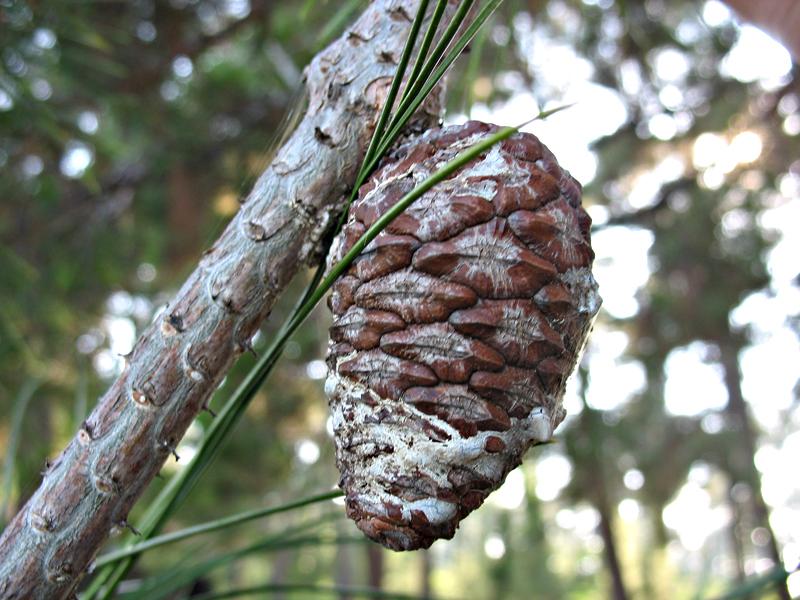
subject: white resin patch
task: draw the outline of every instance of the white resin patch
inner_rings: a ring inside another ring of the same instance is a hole
[[[457,507],[453,503],[431,498],[409,502],[400,499],[386,491],[378,479],[389,479],[418,471],[444,489],[452,487],[447,476],[455,466],[468,465],[488,478],[496,478],[504,460],[503,453],[489,454],[485,451],[487,437],[500,437],[509,449],[525,449],[532,443],[547,442],[551,437],[555,425],[544,407],[536,407],[525,419],[512,419],[512,427],[506,432],[485,431],[468,438],[462,437],[459,432],[442,419],[423,413],[409,404],[403,404],[403,411],[411,417],[427,422],[450,435],[450,439],[440,442],[433,441],[422,431],[418,431],[401,422],[375,422],[374,416],[383,406],[394,412],[400,402],[383,398],[362,384],[338,373],[338,366],[353,357],[349,355],[337,359],[336,368],[330,370],[325,383],[325,391],[330,399],[333,426],[337,446],[346,441],[353,444],[349,449],[337,448],[340,460],[346,460],[351,474],[356,481],[356,493],[360,502],[383,511],[384,503],[400,505],[405,518],[409,518],[412,510],[421,510],[431,524],[443,523],[453,518]],[[375,452],[378,447],[392,446],[392,452]],[[368,398],[372,406],[363,401]]]

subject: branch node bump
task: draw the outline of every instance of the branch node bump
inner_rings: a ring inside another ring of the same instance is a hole
[[[64,583],[71,580],[75,574],[71,563],[67,562],[63,562],[47,570],[47,579],[52,582],[57,583]]]
[[[92,482],[94,486],[101,494],[108,495],[116,493],[117,487],[114,480],[94,473],[92,475]]]
[[[193,360],[190,353],[192,347],[192,343],[188,343],[183,354],[183,366],[184,370],[191,381],[198,383],[204,382],[208,379],[208,375],[200,368],[196,361]]]
[[[30,526],[39,533],[52,533],[55,528],[55,523],[53,517],[48,514],[34,511],[30,511]]]
[[[247,237],[255,242],[262,242],[267,240],[269,236],[267,234],[266,228],[262,225],[252,220],[245,222],[244,230]]]
[[[131,392],[131,398],[136,405],[145,408],[149,408],[153,406],[151,399],[143,392],[139,389],[133,388]]]
[[[81,445],[85,446],[95,440],[94,436],[95,428],[93,424],[86,420],[84,420],[78,433],[78,440]]]
[[[182,316],[171,312],[162,322],[161,327],[161,331],[164,336],[167,337],[183,332],[185,329]]]

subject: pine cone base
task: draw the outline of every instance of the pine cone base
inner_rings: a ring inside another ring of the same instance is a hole
[[[438,538],[452,538],[460,521],[501,484],[531,445],[548,441],[565,414],[560,399],[601,301],[591,271],[590,219],[580,205],[580,185],[558,166],[552,154],[531,134],[517,134],[499,144],[424,195],[392,222],[367,248],[335,286],[329,304],[334,316],[328,356],[329,374],[325,387],[330,399],[341,487],[346,493],[347,514],[367,536],[394,550],[425,548]],[[335,264],[376,220],[422,180],[497,127],[473,121],[463,125],[433,130],[397,149],[362,188],[331,254]]]

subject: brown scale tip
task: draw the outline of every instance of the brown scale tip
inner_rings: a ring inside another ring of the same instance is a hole
[[[408,523],[404,524],[400,507],[396,505],[384,507],[387,514],[375,514],[364,510],[357,500],[347,499],[347,515],[366,536],[385,547],[395,551],[408,551],[429,548],[437,539],[451,539],[455,533],[456,527],[450,523],[439,526],[432,525],[422,510],[411,510]]]

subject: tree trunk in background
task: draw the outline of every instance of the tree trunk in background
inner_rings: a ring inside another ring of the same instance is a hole
[[[628,596],[625,586],[613,531],[613,505],[606,485],[604,448],[600,424],[602,420],[600,413],[589,406],[586,398],[587,380],[587,370],[579,366],[577,372],[580,384],[583,409],[580,416],[579,425],[582,436],[590,442],[591,452],[585,455],[582,469],[586,470],[586,488],[583,492],[583,497],[598,511],[600,518],[598,529],[603,541],[604,559],[611,581],[611,599],[616,600],[627,600]]]
[[[755,25],[776,36],[791,52],[796,63],[800,61],[800,3],[796,0],[725,0],[742,18],[750,21]]]
[[[721,360],[724,371],[724,376],[728,397],[728,402],[725,408],[730,427],[740,435],[740,443],[734,450],[733,460],[736,468],[744,477],[751,490],[753,509],[756,523],[768,532],[767,551],[775,566],[783,565],[777,541],[769,520],[769,509],[762,495],[760,477],[754,463],[754,458],[757,447],[757,434],[744,399],[741,384],[741,373],[739,361],[739,354],[743,344],[732,336],[720,343]],[[785,578],[774,587],[781,600],[790,600],[791,596]]]
[[[175,265],[191,263],[192,257],[187,254],[193,250],[188,250],[184,256],[180,256],[179,249],[183,248],[190,249],[201,248],[203,240],[199,239],[202,223],[203,213],[196,205],[201,197],[196,188],[198,182],[189,168],[183,162],[176,162],[172,167],[167,175],[168,189],[168,198],[167,217],[171,234],[169,255],[171,264]]]
[[[270,568],[271,566],[270,584],[282,584],[286,583],[287,575],[297,553],[293,550],[286,549],[278,552],[271,561]],[[273,600],[287,600],[288,596],[287,592],[282,590],[270,593]]]
[[[742,524],[741,508],[735,498],[734,488],[735,482],[732,478],[728,488],[727,502],[730,509],[732,517],[728,526],[728,531],[734,559],[736,566],[736,580],[739,584],[746,580],[744,546],[741,534]]]
[[[420,593],[422,600],[430,600],[432,593],[431,583],[432,565],[432,556],[429,548],[418,551],[420,558]]]
[[[383,548],[377,544],[369,544],[366,549],[368,569],[368,586],[380,592],[383,588],[383,581],[384,559]],[[379,592],[373,597],[377,599],[382,596]]]
[[[347,544],[342,544],[336,548],[335,569],[335,581],[337,586],[346,587],[352,586],[353,582],[353,571],[351,555],[351,547]],[[353,600],[351,594],[343,592],[338,595],[338,600]],[[341,523],[337,523],[337,535],[342,536],[347,528]]]
[[[603,541],[604,551],[604,558],[611,580],[611,597],[614,600],[627,600],[628,596],[624,584],[622,576],[621,567],[614,537],[611,511],[605,499],[595,505],[600,515],[600,521],[598,528]]]
[[[205,255],[166,310],[139,338],[123,372],[44,476],[42,484],[0,537],[0,599],[70,597],[111,529],[126,520],[128,513],[240,354],[251,346],[249,342],[285,287],[301,267],[318,260],[318,243],[332,222],[354,180],[376,122],[419,2],[415,0],[374,0],[348,32],[316,56],[304,73],[309,100],[308,112],[257,183],[234,219]],[[421,126],[432,126],[439,117],[438,93],[434,93]]]

